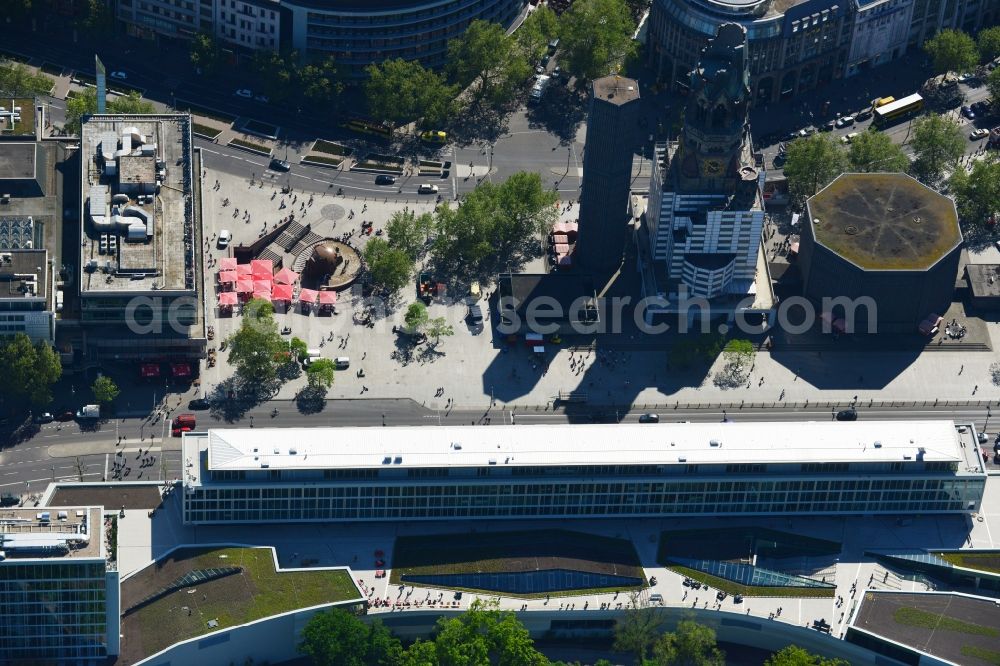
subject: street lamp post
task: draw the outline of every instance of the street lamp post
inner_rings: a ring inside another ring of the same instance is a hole
[[[988,428],[988,423],[991,416],[991,408],[988,404],[985,411],[987,412],[986,419],[984,425],[984,429],[983,427],[984,433]]]

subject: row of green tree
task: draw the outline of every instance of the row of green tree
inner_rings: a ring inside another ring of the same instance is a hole
[[[393,59],[368,66],[364,89],[369,115],[399,126],[421,118],[424,127],[445,128],[451,120],[471,110],[506,109],[517,97],[552,40],[560,39],[562,69],[584,81],[617,70],[635,50],[633,10],[637,0],[579,0],[560,17],[546,6],[537,7],[511,35],[500,24],[479,20],[473,21],[461,36],[448,43],[448,66],[440,72],[425,68],[416,60]],[[317,108],[336,109],[343,86],[352,84],[338,70],[333,58],[303,65],[299,53],[260,52],[249,65],[260,91],[277,101],[300,100]],[[221,43],[205,33],[194,37],[190,49],[190,61],[206,75],[219,74],[233,56]]]
[[[989,63],[1000,55],[1000,25],[980,31],[975,40],[962,30],[945,29],[924,43],[924,49],[931,57],[936,74],[973,72],[978,65]]]
[[[793,199],[799,202],[813,195],[843,172],[908,172],[927,184],[937,185],[946,172],[951,172],[948,183],[963,222],[969,225],[981,225],[1000,208],[1000,161],[995,154],[990,153],[975,161],[969,171],[957,163],[964,154],[967,144],[960,123],[949,117],[930,113],[913,121],[908,144],[915,154],[912,162],[900,145],[894,144],[887,135],[876,131],[861,131],[846,148],[831,135],[819,134],[792,141],[788,146],[784,170]]]
[[[485,182],[465,197],[459,207],[439,206],[434,213],[416,214],[410,211],[396,212],[387,223],[385,237],[372,238],[365,247],[363,255],[371,281],[385,296],[395,295],[412,280],[415,265],[427,255],[438,274],[446,276],[463,276],[469,280],[488,277],[503,267],[518,268],[538,250],[538,234],[548,229],[555,222],[557,193],[543,189],[540,175],[521,171],[499,184]]]
[[[432,637],[426,640],[418,640],[406,647],[377,619],[367,622],[344,610],[336,609],[315,614],[303,630],[299,650],[318,666],[573,666],[562,662],[552,662],[536,648],[527,630],[514,613],[499,610],[497,605],[475,601],[466,613],[453,617],[439,619]],[[675,631],[663,632],[659,613],[652,609],[629,610],[616,627],[615,650],[632,654],[640,666],[725,666],[725,653],[717,647],[715,630],[690,620],[682,620]],[[843,660],[823,658],[792,645],[774,654],[765,662],[765,666],[848,666]],[[594,666],[611,666],[611,661],[600,659]]]
[[[20,97],[32,98],[38,96],[49,95],[54,85],[54,79],[40,72],[36,73],[24,64],[0,58],[0,96],[5,98]]]

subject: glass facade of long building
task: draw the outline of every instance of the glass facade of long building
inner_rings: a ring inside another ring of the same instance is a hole
[[[118,572],[115,560],[103,543],[105,532],[101,530],[102,510],[97,506],[80,510],[34,509],[9,509],[0,517],[0,663],[92,664],[105,663],[108,657],[118,654],[119,636]],[[75,512],[77,521],[84,517],[85,532],[73,532]]]
[[[973,460],[930,460],[920,454],[901,459],[843,462],[683,462],[648,464],[581,464],[511,465],[514,455],[483,460],[484,465],[403,466],[406,456],[376,456],[384,465],[377,468],[345,467],[320,469],[299,465],[277,468],[276,462],[260,463],[261,447],[252,449],[262,469],[235,469],[232,450],[227,464],[220,453],[213,456],[229,469],[212,469],[208,447],[197,444],[210,436],[198,433],[185,438],[185,459],[200,459],[199,472],[185,477],[184,521],[190,523],[421,520],[456,519],[590,518],[776,514],[901,514],[958,513],[976,511],[981,503],[986,477],[981,468],[970,467]],[[329,447],[351,449],[351,444],[332,435]],[[283,438],[282,430],[272,430],[274,438]],[[510,430],[515,436],[522,432],[520,425]]]

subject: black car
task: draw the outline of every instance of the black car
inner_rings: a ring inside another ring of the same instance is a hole
[[[209,409],[211,405],[208,399],[202,398],[197,398],[189,401],[189,409],[197,411]]]
[[[855,114],[855,120],[859,122],[862,121],[867,120],[872,117],[873,111],[869,108],[859,112]]]
[[[290,163],[284,160],[275,158],[270,160],[269,167],[272,170],[284,172],[290,171]]]
[[[0,496],[0,507],[6,507],[15,506],[20,503],[20,497],[16,495],[10,494],[8,493]]]
[[[851,409],[841,410],[836,413],[836,421],[857,421],[857,411],[853,408]]]
[[[388,175],[382,174],[376,176],[375,180],[375,184],[380,185],[393,185],[396,181],[395,177]]]
[[[966,106],[961,106],[961,114],[970,120],[975,118],[976,114],[970,107]]]

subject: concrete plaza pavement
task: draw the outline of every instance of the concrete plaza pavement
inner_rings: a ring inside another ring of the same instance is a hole
[[[302,315],[295,307],[277,314],[278,322],[327,357],[350,356],[352,369],[338,372],[328,398],[411,398],[429,409],[550,405],[562,391],[585,391],[591,403],[617,406],[710,403],[834,401],[877,401],[1000,400],[1000,390],[992,383],[989,367],[998,357],[997,352],[857,353],[848,350],[759,352],[745,384],[735,389],[719,388],[712,380],[726,362],[721,356],[710,368],[688,372],[668,369],[666,348],[653,336],[625,333],[598,338],[596,349],[583,350],[548,346],[542,362],[522,344],[509,345],[493,333],[493,320],[488,317],[485,332],[474,336],[465,322],[465,305],[431,303],[430,317],[445,317],[453,326],[455,335],[443,338],[437,346],[424,345],[409,360],[401,359],[392,326],[401,326],[407,304],[415,298],[415,289],[405,289],[402,303],[369,329],[354,322],[364,302],[342,291],[335,316]],[[362,220],[371,220],[379,230],[393,213],[404,208],[427,213],[436,205],[433,197],[420,204],[400,204],[383,200],[352,201],[330,194],[314,195],[312,206],[301,207],[308,195],[296,199],[280,193],[280,180],[257,174],[253,185],[246,179],[208,172],[205,180],[206,256],[211,263],[230,252],[218,249],[213,238],[222,229],[232,230],[235,243],[250,243],[291,211],[325,237],[355,231],[351,243],[361,250],[369,238],[358,234]],[[238,328],[241,316],[217,318],[215,283],[217,264],[206,269],[207,312],[218,342]],[[215,368],[201,368],[204,390],[231,375],[222,352]],[[304,377],[286,383],[276,397],[289,400],[306,384]],[[996,251],[991,247],[972,257],[973,261],[990,260]],[[579,206],[561,209],[564,219],[575,219]],[[985,322],[991,340],[997,338],[998,322]],[[231,206],[221,207],[222,199],[229,198]]]

